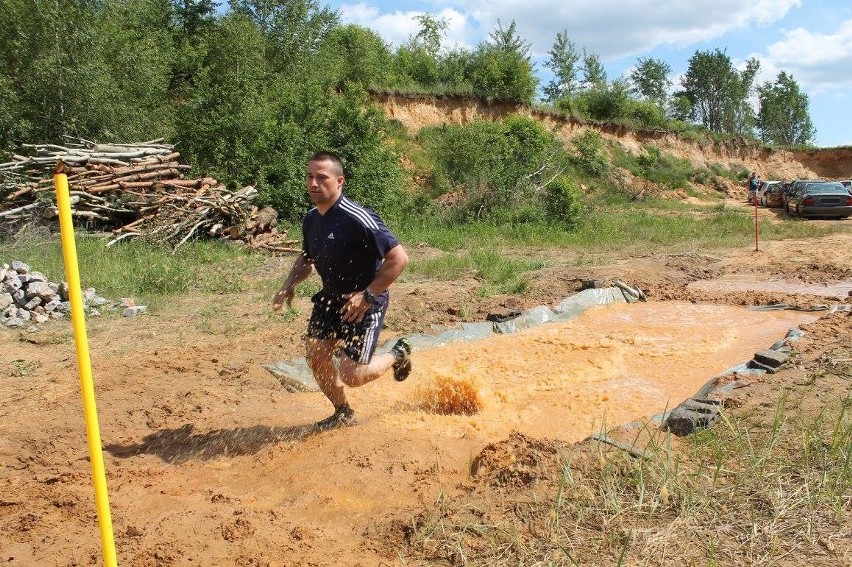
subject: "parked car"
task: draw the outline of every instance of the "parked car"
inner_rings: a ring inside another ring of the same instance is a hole
[[[839,182],[815,182],[802,185],[788,197],[787,208],[788,213],[803,217],[819,216],[845,218],[852,216],[852,194]]]
[[[782,194],[782,206],[789,215],[790,211],[788,204],[790,197],[796,192],[803,188],[807,183],[823,182],[823,179],[796,179],[787,186]]]
[[[789,184],[785,183],[780,183],[768,189],[764,194],[762,198],[762,204],[767,207],[777,208],[783,206],[782,195]]]
[[[767,206],[764,201],[766,192],[772,188],[781,184],[781,181],[765,180],[760,182],[759,186],[755,195],[756,204],[763,206]]]

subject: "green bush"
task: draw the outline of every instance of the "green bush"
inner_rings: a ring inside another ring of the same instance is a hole
[[[345,190],[348,196],[384,214],[405,204],[404,180],[398,157],[384,142],[388,131],[393,127],[379,110],[365,105],[366,94],[353,87],[341,96],[330,97],[327,101],[311,97],[310,101],[303,101],[303,108],[295,104],[286,111],[290,114],[285,121],[269,133],[271,150],[267,153],[267,161],[258,171],[257,186],[261,193],[262,203],[271,205],[279,211],[280,218],[291,221],[300,219],[310,205],[305,188],[304,178],[307,158],[316,150],[326,150],[336,152],[343,160],[346,179]]]
[[[594,88],[580,95],[580,99],[584,101],[583,105],[589,117],[595,120],[609,122],[616,122],[621,121],[626,117],[630,99],[628,91],[619,83],[614,83],[609,86]]]
[[[634,175],[642,178],[661,186],[673,189],[688,187],[690,180],[700,183],[712,181],[713,173],[706,169],[695,169],[689,160],[677,158],[667,154],[663,154],[656,146],[645,144],[642,153],[635,156],[623,151],[617,152],[617,161],[618,165],[627,169]]]
[[[626,118],[638,128],[647,129],[666,129],[666,121],[662,111],[655,103],[647,101],[638,101],[630,99],[626,106]]]
[[[515,115],[500,122],[476,120],[465,126],[443,126],[421,130],[420,137],[434,166],[431,176],[436,195],[452,192],[459,193],[452,207],[458,219],[484,218],[499,218],[505,221],[518,222],[519,217],[543,219],[543,212],[532,212],[529,207],[541,209],[541,184],[565,166],[567,157],[552,133],[534,119]]]
[[[507,52],[497,47],[486,44],[473,53],[468,75],[468,79],[471,85],[475,96],[488,101],[502,101],[529,104],[534,96],[537,84],[532,65],[522,54],[514,52]]]
[[[582,194],[565,176],[559,176],[548,184],[545,191],[545,207],[547,219],[562,226],[567,229],[572,229],[579,226],[583,209],[582,200]]]
[[[424,48],[420,46],[404,45],[397,50],[394,60],[394,75],[399,85],[413,84],[423,87],[433,87],[440,83],[440,73],[439,62]]]
[[[603,140],[600,134],[596,130],[588,129],[584,132],[574,137],[572,142],[576,150],[575,160],[577,165],[587,173],[596,177],[601,177],[608,173],[610,167],[610,163],[603,149]]]

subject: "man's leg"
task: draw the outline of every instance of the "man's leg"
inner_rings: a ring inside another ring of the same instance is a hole
[[[333,405],[335,409],[332,415],[315,423],[314,427],[320,431],[355,425],[356,421],[355,414],[346,400],[344,389],[334,362],[334,353],[339,341],[335,340],[308,338],[306,345],[308,363],[320,388]]]
[[[368,383],[378,378],[388,370],[394,367],[394,377],[399,381],[404,380],[410,372],[411,368],[409,356],[411,351],[410,344],[404,339],[399,340],[390,353],[375,354],[387,307],[387,302],[368,311],[363,320],[352,331],[345,342],[344,354],[341,358],[339,366],[339,374],[341,382],[351,387],[357,387]]]
[[[396,359],[394,355],[390,353],[385,353],[372,356],[370,362],[366,364],[362,364],[353,360],[348,356],[341,356],[339,369],[340,373],[340,380],[348,386],[353,387],[361,386],[375,380],[392,367]]]
[[[318,339],[309,337],[306,341],[306,360],[321,390],[336,408],[347,404],[346,398],[343,386],[334,363],[334,353],[339,340]]]

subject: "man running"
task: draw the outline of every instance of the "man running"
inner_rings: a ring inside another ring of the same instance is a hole
[[[347,401],[343,386],[357,387],[373,381],[392,367],[395,380],[404,381],[411,372],[410,345],[405,339],[399,339],[389,353],[374,355],[389,301],[388,289],[408,265],[409,259],[406,251],[376,213],[347,198],[343,193],[345,177],[339,156],[329,152],[317,152],[309,158],[307,170],[307,189],[314,206],[303,218],[303,247],[282,287],[273,298],[272,307],[276,312],[285,304],[291,306],[296,286],[310,276],[315,266],[322,282],[322,290],[312,297],[313,307],[307,331],[306,359],[321,390],[334,406],[334,413],[314,426],[320,430],[356,424],[355,414]],[[335,354],[339,348],[343,354],[336,365]]]

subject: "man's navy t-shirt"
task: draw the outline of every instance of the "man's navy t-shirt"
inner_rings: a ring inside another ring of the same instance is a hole
[[[344,294],[365,289],[373,280],[386,253],[400,243],[375,212],[341,195],[337,201],[323,216],[314,207],[303,218],[303,253],[306,259],[316,267],[323,283],[323,290],[329,294]]]

